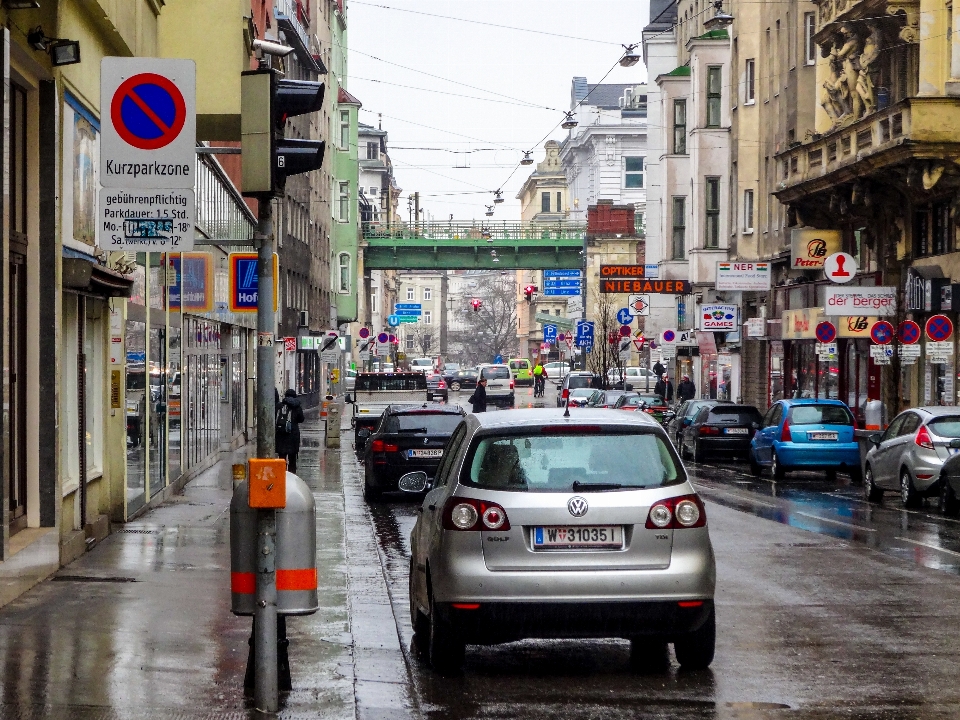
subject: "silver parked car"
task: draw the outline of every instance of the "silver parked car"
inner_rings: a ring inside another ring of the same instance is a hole
[[[557,409],[525,409],[506,414],[469,415],[452,434],[432,485],[423,472],[401,477],[401,490],[427,493],[411,535],[410,607],[416,642],[437,672],[447,674],[460,670],[467,644],[499,644],[526,638],[629,638],[632,663],[644,669],[665,669],[670,641],[683,668],[705,668],[713,661],[715,642],[715,562],[704,508],[663,428],[647,415],[586,408],[566,417]]]
[[[918,506],[923,497],[937,495],[940,490],[940,470],[945,461],[960,450],[960,408],[935,406],[914,408],[901,412],[883,433],[874,433],[870,438],[872,446],[866,456],[863,489],[865,498],[872,502],[880,501],[885,490],[899,490],[904,506],[911,507]]]

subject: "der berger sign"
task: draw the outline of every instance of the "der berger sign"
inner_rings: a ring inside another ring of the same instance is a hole
[[[897,287],[826,287],[824,315],[857,315],[890,316],[895,315]]]
[[[600,293],[649,294],[688,294],[692,291],[690,282],[685,280],[671,280],[645,279],[645,265],[600,265]]]

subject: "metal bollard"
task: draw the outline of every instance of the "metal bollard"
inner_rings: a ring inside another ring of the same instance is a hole
[[[314,497],[308,485],[295,474],[287,472],[285,476],[285,507],[276,510],[276,579],[278,626],[278,673],[282,689],[289,689],[289,667],[286,650],[285,616],[314,614],[319,608],[316,554],[316,514]],[[254,616],[256,610],[256,579],[258,570],[257,545],[257,509],[249,507],[249,480],[245,480],[236,487],[230,506],[231,571],[231,610],[236,615]],[[245,686],[254,687],[254,663],[252,637]]]
[[[331,401],[327,411],[327,417],[325,427],[325,446],[329,448],[340,448],[340,427],[342,410],[342,406],[335,402]]]

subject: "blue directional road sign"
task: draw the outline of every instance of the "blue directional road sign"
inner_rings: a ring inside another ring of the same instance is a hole
[[[571,279],[561,279],[545,280],[543,284],[545,288],[579,288],[581,285],[581,280],[576,278]]]
[[[389,315],[388,318],[388,325],[391,327],[396,327],[400,325],[400,318],[396,315]]]
[[[582,277],[582,270],[544,270],[543,275],[544,281],[555,278],[578,278]]]
[[[543,339],[544,343],[552,343],[556,342],[558,333],[558,329],[556,325],[548,324],[543,326]]]
[[[395,303],[395,310],[422,310],[422,305],[418,303]]]
[[[630,325],[633,319],[633,315],[631,313],[629,308],[623,308],[618,311],[616,318],[618,322],[622,325]]]
[[[416,316],[418,317],[422,315],[422,311],[418,309],[399,309],[399,308],[394,311],[394,316]]]

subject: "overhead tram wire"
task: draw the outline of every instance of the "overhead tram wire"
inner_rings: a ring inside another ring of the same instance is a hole
[[[554,108],[546,108],[535,104],[510,100],[504,100],[474,96],[456,93],[451,93],[446,91],[419,87],[369,78],[353,76],[350,80],[356,80],[376,83],[420,91],[442,94],[449,97],[456,97],[476,100],[489,103],[493,103],[504,104],[526,108],[544,110],[553,112]]]

